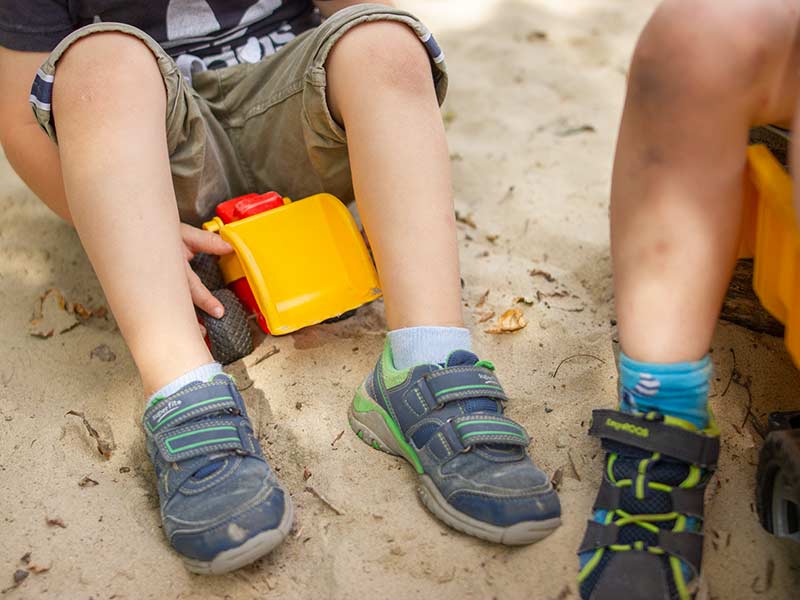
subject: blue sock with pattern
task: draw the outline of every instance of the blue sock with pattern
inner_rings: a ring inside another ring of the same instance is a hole
[[[708,424],[709,417],[707,403],[712,367],[709,354],[699,361],[670,363],[650,363],[636,361],[620,352],[619,370],[620,374],[620,409],[627,412],[637,411],[641,412],[656,411],[662,414],[682,419],[689,422],[699,429],[704,429]]]

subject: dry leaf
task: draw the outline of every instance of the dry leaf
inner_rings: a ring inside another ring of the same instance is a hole
[[[548,39],[548,35],[547,32],[539,30],[534,30],[529,32],[526,36],[526,41],[532,43],[538,41],[543,41]]]
[[[495,334],[514,332],[523,328],[529,323],[520,309],[512,308],[505,311],[498,319],[493,326],[485,330],[485,332]]]
[[[47,524],[51,526],[56,526],[62,528],[67,528],[67,526],[61,518],[55,517],[56,518],[47,517],[46,520]]]
[[[487,289],[480,297],[476,304],[476,308],[478,308],[482,307],[485,303],[490,293],[490,289]]]
[[[535,303],[535,300],[531,298],[523,296],[516,296],[513,300],[514,303],[521,303],[526,305],[531,306]]]
[[[545,271],[540,269],[534,268],[529,271],[529,275],[532,277],[537,277],[537,276],[545,278],[549,282],[554,282],[555,278],[549,273]]]
[[[78,483],[79,487],[87,487],[99,485],[99,482],[93,479],[88,476],[84,476]]]
[[[29,571],[35,574],[40,574],[49,571],[51,567],[50,565],[41,565],[34,563],[32,563],[27,566]]]
[[[563,480],[563,475],[564,467],[562,466],[557,468],[553,475],[551,479],[552,486],[556,491],[560,491],[561,484]]]
[[[306,467],[304,467],[303,474],[303,478],[304,480],[308,480],[312,475],[312,472]]]
[[[455,217],[457,222],[464,224],[473,229],[478,228],[471,214],[463,215],[456,210]]]
[[[475,315],[478,323],[483,323],[489,320],[495,316],[495,311],[490,309],[485,310],[477,312]]]
[[[79,303],[74,303],[72,306],[73,313],[79,317],[84,320],[88,320],[92,316],[92,312],[86,308],[86,307]]]
[[[60,291],[55,288],[50,288],[38,299],[34,309],[33,319],[30,321],[29,330],[30,335],[37,337],[46,338],[68,331],[78,325],[79,321],[71,311],[69,305]]]

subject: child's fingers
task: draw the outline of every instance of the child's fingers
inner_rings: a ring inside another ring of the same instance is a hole
[[[207,334],[207,330],[202,323],[198,323],[201,332],[201,336],[206,337]]]
[[[224,307],[211,293],[202,283],[198,277],[186,263],[187,276],[191,295],[194,305],[215,318],[221,318],[224,313]]]
[[[203,252],[208,254],[223,255],[232,252],[233,248],[217,234],[190,226],[185,224],[181,224],[181,232],[182,238],[187,248],[193,253]]]

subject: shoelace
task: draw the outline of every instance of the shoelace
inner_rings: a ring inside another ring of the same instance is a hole
[[[613,451],[608,457],[606,468],[609,481],[617,488],[634,487],[635,498],[643,501],[646,497],[646,489],[669,493],[676,487],[689,489],[694,487],[702,480],[702,470],[694,465],[687,465],[689,469],[688,475],[678,486],[670,485],[654,481],[647,481],[647,475],[649,467],[658,463],[662,458],[660,453],[653,453],[648,457],[639,460],[635,478],[616,479],[613,468],[620,455]],[[661,513],[645,513],[633,514],[619,508],[606,513],[604,524],[613,524],[620,528],[629,525],[635,525],[653,534],[658,534],[660,528],[654,523],[662,523],[675,522],[671,529],[677,532],[684,531],[691,522],[689,517],[677,512]],[[636,541],[632,543],[610,545],[609,549],[616,552],[636,550],[645,551],[655,554],[665,554],[664,550],[654,545],[648,545],[643,541]]]

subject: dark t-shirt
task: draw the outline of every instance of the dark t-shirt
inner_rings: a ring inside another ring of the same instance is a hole
[[[11,49],[29,51],[50,51],[68,34],[85,25],[96,22],[120,22],[135,26],[149,34],[177,61],[182,70],[193,71],[209,68],[219,68],[245,62],[256,62],[265,56],[272,54],[298,34],[318,24],[319,20],[311,0],[149,0],[145,2],[126,0],[0,0],[0,45]]]

